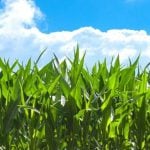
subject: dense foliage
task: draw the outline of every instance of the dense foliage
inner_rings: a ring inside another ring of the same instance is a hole
[[[114,150],[133,149],[150,149],[150,99],[149,76],[147,69],[140,70],[138,66],[138,59],[133,63],[126,67],[121,67],[119,60],[119,56],[108,68],[106,62],[95,64],[90,72],[85,66],[84,68],[84,56],[79,60],[79,48],[77,48],[73,60],[68,59],[69,63],[65,60],[60,63],[56,57],[43,67],[38,69],[37,62],[32,66],[31,60],[24,66],[17,61],[12,65],[7,62],[0,59],[0,149],[13,150],[21,149],[40,150],[78,150],[95,150],[110,149]]]

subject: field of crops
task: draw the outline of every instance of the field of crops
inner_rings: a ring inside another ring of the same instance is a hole
[[[122,67],[119,61],[119,56],[108,68],[106,61],[97,63],[90,71],[84,65],[84,56],[79,60],[79,48],[77,47],[73,60],[64,61],[60,63],[56,57],[43,67],[39,68],[37,64],[39,59],[33,66],[31,59],[25,66],[16,61],[11,66],[8,62],[0,59],[0,149],[3,150],[84,150],[135,150],[150,149],[150,87],[149,89],[150,74],[146,67],[142,69],[138,66],[139,58],[125,67]]]

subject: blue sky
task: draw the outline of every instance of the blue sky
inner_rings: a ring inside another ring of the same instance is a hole
[[[150,8],[149,10],[150,0],[77,0],[47,0],[43,2],[42,0],[0,0],[0,7],[0,56],[13,62],[16,58],[25,63],[29,58],[36,59],[44,48],[48,48],[41,60],[41,65],[45,64],[53,57],[53,53],[55,53],[61,61],[67,57],[72,57],[74,49],[78,43],[80,47],[80,53],[83,54],[86,50],[86,59],[85,63],[90,66],[99,60],[102,61],[105,57],[109,60],[113,57],[115,57],[119,54],[122,63],[127,63],[128,58],[135,59],[141,53],[141,64],[143,65],[149,62],[150,58]]]
[[[36,4],[40,7],[41,11],[46,15],[46,20],[48,24],[48,27],[47,31],[53,31],[70,30],[74,30],[81,27],[87,26],[91,26],[95,28],[97,28],[103,31],[106,31],[110,29],[124,29],[124,28],[128,29],[139,30],[143,29],[147,31],[148,32],[150,32],[150,11],[149,7],[150,5],[150,1],[148,0],[48,0],[44,2],[41,0],[35,0]]]

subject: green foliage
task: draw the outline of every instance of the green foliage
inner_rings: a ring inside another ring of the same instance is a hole
[[[7,62],[0,59],[0,142],[0,149],[6,149],[17,150],[15,149],[46,150],[48,149],[53,150],[75,150],[79,149],[83,150],[98,149],[113,149],[117,150],[128,149],[150,149],[150,89],[148,86],[150,74],[147,70],[148,65],[141,72],[138,66],[137,68],[139,58],[128,66],[123,68],[120,63],[118,56],[114,63],[112,62],[109,69],[107,66],[106,60],[102,63],[95,64],[90,71],[84,67],[84,55],[80,60],[79,53],[79,47],[77,47],[73,60],[67,59],[60,63],[57,57],[56,57],[42,68],[38,68],[37,64],[44,50],[32,67],[32,60],[29,60],[25,67],[16,61],[11,65]]]

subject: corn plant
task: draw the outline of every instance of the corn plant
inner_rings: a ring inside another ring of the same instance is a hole
[[[41,56],[41,55],[34,64],[30,58],[25,66],[17,61],[10,65],[9,61],[0,59],[0,142],[0,149],[8,150],[9,149],[14,150],[19,149],[42,150],[75,150],[79,149],[83,150],[92,149],[98,150],[105,149],[114,149],[118,150],[127,149],[150,149],[150,89],[149,85],[150,81],[150,74],[147,69],[148,65],[141,71],[138,66],[139,56],[133,63],[129,62],[129,66],[123,67],[120,63],[119,56],[108,67],[106,60],[103,62],[97,62],[90,71],[84,65],[84,59],[85,55],[80,59],[79,53],[80,51],[78,46],[74,53],[74,59],[70,59],[59,62],[59,60],[54,54],[54,58],[51,61],[41,68],[38,67],[38,62]]]

